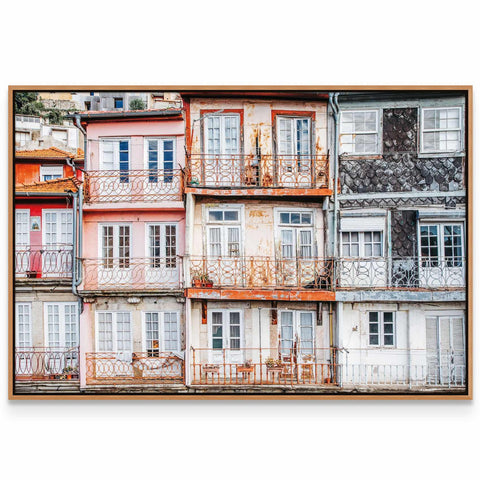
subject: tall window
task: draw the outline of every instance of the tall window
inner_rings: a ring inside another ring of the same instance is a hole
[[[304,355],[308,355],[313,353],[314,343],[314,313],[306,311],[282,311],[280,314],[280,338],[282,354],[287,355],[298,353]]]
[[[395,346],[395,337],[394,312],[369,312],[369,346]]]
[[[379,153],[379,133],[378,110],[368,110],[366,111],[345,111],[341,113],[340,132],[340,145],[341,153],[352,154],[374,154]]]
[[[225,348],[229,348],[232,350],[240,350],[242,341],[241,318],[241,313],[238,311],[233,311],[223,310],[221,311],[215,311],[211,312],[211,344],[213,349],[217,350]]]
[[[16,346],[18,348],[28,348],[32,346],[32,334],[31,311],[31,303],[16,303],[15,307],[16,309],[16,330],[15,328]]]
[[[149,175],[149,182],[154,183],[158,183],[159,175],[163,174],[163,181],[167,183],[171,183],[173,178],[174,156],[174,139],[147,139],[147,156]],[[163,169],[162,173],[158,172]]]
[[[422,152],[451,152],[460,151],[462,147],[462,112],[460,107],[454,107],[450,108],[426,108],[422,109],[422,129],[421,133],[422,143]]]
[[[102,149],[101,164],[101,170],[119,171],[119,178],[121,183],[129,183],[129,177],[128,173],[129,167],[129,139],[102,139],[101,144]]]
[[[103,268],[112,268],[118,259],[118,268],[129,268],[130,264],[130,225],[105,225],[101,227],[102,243],[102,250]]]
[[[342,232],[342,255],[345,257],[379,257],[383,256],[383,231],[357,232],[352,232]]]
[[[279,117],[277,119],[277,126],[278,132],[277,136],[278,154],[283,155],[290,155],[294,156],[301,155],[310,155],[311,151],[311,119],[308,117]]]
[[[180,337],[178,316],[177,312],[147,312],[145,315],[145,324],[146,346],[147,352],[149,356],[159,356],[159,352],[176,352],[180,351]]]
[[[205,122],[205,149],[207,154],[239,154],[240,138],[240,115],[207,115]]]
[[[16,209],[15,214],[15,229],[16,243],[16,247],[25,246],[30,245],[30,211],[26,209]]]
[[[213,208],[208,210],[208,256],[214,256],[235,257],[240,256],[241,251],[240,230],[240,211],[237,209],[219,209]]]
[[[73,240],[73,212],[69,209],[60,209],[56,210],[43,210],[43,237],[44,245],[56,248],[60,245],[72,246]]]
[[[126,312],[98,312],[97,323],[97,350],[100,352],[121,352],[126,353],[125,358],[128,358],[128,354],[131,354],[132,348],[132,337],[130,313]]]
[[[46,344],[48,347],[57,348],[63,347],[70,348],[78,346],[78,326],[77,305],[74,303],[49,303],[44,303],[46,327]]]
[[[420,226],[420,250],[423,267],[438,267],[441,263],[447,267],[461,267],[463,264],[463,229],[462,224],[424,224]]]
[[[285,211],[279,213],[278,217],[281,247],[281,252],[282,258],[310,258],[314,256],[313,223],[313,212],[291,211]]]
[[[152,268],[160,268],[165,265],[168,268],[175,268],[177,259],[176,257],[177,253],[176,235],[177,229],[176,224],[156,224],[154,225],[148,225],[149,248],[150,266]]]

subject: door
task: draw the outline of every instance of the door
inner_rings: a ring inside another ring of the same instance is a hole
[[[30,210],[26,209],[15,209],[15,256],[16,266],[15,268],[16,276],[26,276],[26,273],[30,268]]]
[[[31,309],[31,303],[16,303],[15,306],[16,313],[15,324],[15,345],[16,349],[15,362],[15,375],[33,375],[33,365],[35,362],[32,346],[32,332]]]
[[[124,287],[128,286],[132,284],[132,269],[130,254],[130,225],[115,224],[115,225],[100,225],[100,243],[101,250],[100,255],[101,259],[98,268],[98,282],[99,286],[111,286],[118,285]]]
[[[113,201],[124,201],[129,200],[132,192],[132,179],[130,173],[129,148],[130,143],[128,139],[103,139],[101,142],[101,161],[100,166],[103,174],[92,195],[96,194],[103,198]]]
[[[77,309],[77,304],[72,302],[67,303],[63,302],[57,303],[51,303],[49,302],[44,304],[45,331],[45,345],[46,349],[45,363],[48,374],[60,374],[66,369],[71,370],[78,368],[78,355],[77,348],[79,345],[79,331]]]
[[[210,362],[220,364],[224,363],[231,364],[243,363],[244,355],[242,350],[243,342],[243,328],[241,311],[231,310],[215,310],[209,312],[210,320]]]
[[[281,187],[306,188],[312,186],[313,176],[313,169],[311,151],[311,122],[310,118],[302,117],[277,117],[277,153],[276,172],[277,184]]]
[[[42,266],[42,277],[66,277],[71,276],[73,257],[73,213],[71,210],[64,209],[60,210],[43,210],[43,243]]]
[[[175,139],[146,139],[147,159],[148,181],[144,182],[142,176],[142,185],[135,189],[135,193],[139,193],[143,192],[148,200],[159,199],[171,199],[168,195],[175,195],[175,191],[179,188],[179,184],[173,184],[176,180],[174,177]]]
[[[180,267],[177,256],[177,224],[151,224],[147,226],[148,250],[147,254],[148,260],[145,279],[148,288],[160,287],[171,288],[180,288]]]
[[[464,317],[459,315],[457,316],[427,316],[426,322],[427,362],[427,383],[432,384],[464,385],[466,377],[465,362],[465,332]]]
[[[202,175],[206,186],[235,186],[239,187],[243,185],[242,178],[242,164],[240,156],[240,119],[239,115],[208,115],[205,124],[205,149],[206,157],[204,162]]]

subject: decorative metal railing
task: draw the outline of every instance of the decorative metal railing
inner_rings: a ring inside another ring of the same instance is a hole
[[[120,353],[108,352],[99,352],[95,353],[86,353],[86,384],[134,384],[157,383],[184,383],[184,361],[181,355],[169,352],[124,352]]]
[[[132,291],[139,290],[176,290],[183,287],[182,257],[178,256],[170,257],[134,258],[110,258],[82,259],[83,271],[83,282],[80,289],[85,291],[98,290],[128,290]]]
[[[86,203],[114,202],[142,202],[175,201],[182,200],[183,188],[183,171],[178,169],[170,170],[114,170],[92,171],[85,172],[84,189],[84,199]]]
[[[337,288],[381,288],[418,289],[465,288],[465,271],[466,261],[465,257],[444,258],[430,257],[392,257],[388,258],[381,257],[377,258],[339,258],[335,260],[336,280]]]
[[[272,288],[319,289],[330,290],[332,286],[333,260],[321,258],[287,258],[277,259],[273,257],[246,257],[189,257],[190,265],[191,287],[198,287],[262,288]]]
[[[426,387],[431,386],[440,387],[444,386],[448,388],[466,386],[466,372],[465,353],[464,349],[452,350],[445,349],[441,350],[404,349],[388,347],[383,349],[376,347],[368,349],[344,349],[338,352],[338,362],[342,364],[339,379],[343,386],[397,386]]]
[[[68,278],[72,276],[73,256],[73,248],[71,244],[63,244],[65,245],[55,244],[57,245],[16,247],[15,252],[15,272],[16,278]]]
[[[191,154],[187,156],[186,177],[186,184],[191,187],[214,188],[269,188],[312,189],[329,188],[329,166],[328,155],[263,155],[259,156],[238,154],[229,155]]]
[[[225,348],[221,349],[205,348],[191,348],[191,379],[192,385],[216,385],[220,386],[245,385],[336,385],[339,372],[339,366],[336,360],[336,349],[326,348],[322,349],[305,346],[301,348]]]
[[[15,381],[30,380],[78,380],[79,374],[79,347],[61,348],[40,347],[20,348],[15,349]]]

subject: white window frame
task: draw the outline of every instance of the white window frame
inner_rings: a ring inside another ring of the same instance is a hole
[[[66,242],[57,241],[57,242],[50,245],[65,246],[73,246],[73,210],[69,208],[63,209],[42,209],[42,245],[46,246],[47,244],[46,238],[47,234],[46,221],[46,215],[49,214],[56,213],[59,220],[56,225],[57,225],[56,238],[61,240],[62,232],[62,222],[61,220],[62,214],[71,215],[72,222],[70,224],[70,232],[68,232],[68,227],[69,223],[66,223],[67,229],[66,236],[71,238],[71,240]]]
[[[64,176],[64,171],[63,166],[57,166],[44,165],[40,166],[40,180],[43,181],[48,181],[43,178],[46,176],[55,176],[58,178],[63,178]]]
[[[31,241],[30,236],[30,209],[15,209],[15,247],[17,248],[22,247],[26,247],[30,246]],[[17,218],[17,214],[20,214],[27,215],[26,227],[26,232],[21,232],[21,234],[25,234],[27,236],[28,242],[26,243],[18,243],[18,233],[19,235],[18,227],[19,223]]]
[[[308,115],[276,115],[276,149],[279,156],[285,155],[286,156],[295,156],[300,155],[298,151],[298,147],[296,139],[296,122],[300,120],[308,120],[308,153],[300,154],[303,155],[308,156],[312,154],[312,117]],[[292,141],[290,146],[289,153],[281,152],[280,125],[281,120],[291,120],[290,132]]]
[[[131,169],[132,161],[131,137],[100,137],[100,162],[99,169],[106,171],[116,171],[120,172],[120,142],[128,142],[128,170],[124,170],[125,174]],[[113,169],[106,169],[104,160],[105,146],[108,143],[114,143],[113,152]]]
[[[54,348],[72,348],[79,345],[79,325],[78,304],[75,302],[44,302],[44,344],[47,348],[50,346],[49,342],[48,319],[48,306],[59,306],[59,331],[60,343],[59,347],[51,347]],[[65,317],[66,319],[65,310],[66,305],[75,309],[76,325],[75,338],[76,336],[76,345],[71,346],[67,346],[66,338]]]
[[[95,346],[96,352],[110,352],[119,353],[117,346],[118,346],[118,341],[117,314],[124,314],[128,315],[129,322],[130,326],[130,344],[128,350],[123,350],[123,352],[133,352],[133,328],[132,317],[131,312],[125,311],[124,310],[118,311],[104,310],[100,310],[95,312]],[[99,335],[99,318],[101,314],[112,314],[112,346],[115,347],[111,350],[99,350],[99,343],[100,342]]]
[[[275,220],[274,225],[275,245],[278,245],[280,249],[280,255],[282,255],[281,247],[282,245],[282,230],[289,229],[293,229],[296,233],[296,237],[295,241],[296,249],[293,257],[284,257],[293,259],[302,258],[297,255],[300,244],[298,239],[300,230],[307,230],[311,231],[311,235],[312,243],[311,242],[312,253],[311,257],[316,257],[318,248],[316,235],[315,208],[281,208],[274,208],[274,216]],[[297,214],[308,213],[311,217],[311,223],[307,224],[285,223],[281,223],[281,213],[299,213]]]
[[[384,258],[385,254],[385,235],[383,230],[368,230],[364,231],[350,230],[340,230],[340,245],[341,257],[348,258]],[[368,257],[365,253],[365,233],[372,233],[372,244],[377,242],[373,242],[373,233],[381,233],[381,255],[373,255]],[[355,233],[358,234],[359,254],[358,256],[349,255],[348,257],[343,254],[343,248],[344,244],[343,235],[344,233],[349,234]]]
[[[149,150],[149,141],[157,141],[157,151],[158,155],[157,160],[157,170],[164,170],[164,141],[173,141],[173,157],[172,164],[173,162],[172,170],[176,169],[178,168],[176,148],[176,136],[155,136],[153,137],[144,137],[144,166],[145,170],[149,170],[149,160],[148,156]]]
[[[32,325],[32,302],[15,302],[15,348],[26,349],[33,347],[33,341],[32,334],[33,336]],[[18,308],[21,304],[22,307],[27,307],[28,311],[28,336],[29,338],[28,345],[19,346],[19,315]]]
[[[244,241],[244,235],[245,231],[244,224],[244,209],[243,205],[217,205],[215,206],[205,207],[204,212],[205,226],[204,251],[208,257],[210,254],[210,228],[221,228],[221,240],[222,248],[227,248],[228,244],[228,227],[239,227],[239,253],[238,257],[243,257]],[[238,212],[238,220],[210,220],[210,211],[234,211]],[[221,256],[224,257],[228,257],[228,252]]]
[[[418,249],[418,257],[421,266],[422,264],[422,258],[437,258],[439,262],[445,261],[446,258],[453,258],[451,257],[445,257],[444,227],[449,226],[460,226],[461,230],[461,238],[462,242],[461,245],[462,253],[461,257],[462,266],[464,266],[465,260],[465,233],[464,222],[460,221],[443,221],[439,222],[429,221],[419,221],[417,227]],[[436,226],[438,230],[437,239],[438,237],[438,251],[439,255],[436,257],[422,257],[421,232],[421,226]]]
[[[241,117],[239,113],[231,112],[232,113],[206,114],[202,122],[203,132],[203,150],[206,155],[239,155],[241,151],[242,138],[241,137],[241,125],[240,123]],[[220,140],[220,153],[210,153],[208,150],[208,120],[214,118],[220,118],[220,124],[219,128],[220,134],[219,140]],[[225,119],[230,117],[235,118],[237,123],[236,125],[238,133],[237,143],[237,147],[235,152],[226,153],[225,136]]]
[[[104,261],[107,257],[103,257],[103,227],[113,227],[113,238],[114,240],[113,245],[112,268],[118,267],[118,264],[120,259],[119,252],[120,248],[119,241],[119,227],[129,227],[129,253],[128,257],[124,257],[125,259],[128,258],[129,262],[129,267],[121,267],[126,269],[131,267],[132,253],[132,224],[128,222],[111,223],[98,223],[98,258]],[[110,267],[104,267],[102,264],[102,268],[108,269]]]
[[[19,143],[19,146],[23,146],[29,142],[31,141],[31,132],[27,131],[17,130],[15,132],[15,143]]]
[[[68,143],[68,129],[60,128],[56,128],[56,127],[51,129],[51,136],[56,140],[63,143]],[[66,134],[66,137],[64,141],[64,139],[60,139],[54,136],[54,132],[60,132]]]
[[[387,348],[389,349],[397,347],[397,325],[396,312],[391,310],[379,311],[367,311],[367,342],[369,347],[374,348]],[[392,334],[389,333],[385,334],[384,329],[384,313],[392,314],[393,332]],[[370,329],[370,313],[377,313],[378,329],[378,333],[371,334]],[[370,341],[370,335],[378,335],[379,340],[379,344],[372,344]],[[392,345],[385,344],[385,335],[391,336],[393,337],[393,341]]]
[[[350,156],[354,157],[359,156],[379,155],[382,151],[382,146],[381,123],[380,116],[381,109],[347,109],[340,112],[340,119],[339,146],[341,155]],[[344,114],[366,113],[370,113],[374,111],[376,118],[376,127],[375,131],[353,132],[343,132],[342,127],[343,118]],[[367,152],[348,152],[344,151],[342,147],[342,143],[341,139],[343,135],[371,135],[376,134],[376,146],[375,151]]]
[[[209,309],[208,314],[208,348],[212,350],[220,351],[224,349],[232,350],[241,352],[244,347],[245,349],[245,338],[244,323],[243,310],[239,309],[217,309]],[[229,330],[227,336],[226,335],[225,315],[227,315],[227,328],[231,327],[230,326],[230,313],[239,313],[240,345],[238,349],[232,349],[230,342],[231,339]],[[222,342],[222,349],[214,349],[213,344],[212,332],[213,320],[213,313],[222,313],[222,327],[223,331]],[[228,346],[225,345],[226,339],[228,342]]]
[[[157,258],[162,258],[166,260],[168,258],[177,258],[179,254],[178,252],[179,230],[179,226],[178,222],[149,222],[145,224],[145,258],[150,260],[158,257],[151,257],[150,247],[151,249],[150,240],[150,227],[155,226],[161,226],[160,243],[159,247],[160,249],[160,256]],[[167,257],[166,252],[166,226],[175,227],[175,236],[176,240],[175,245],[175,255],[173,256]],[[175,260],[175,267],[170,268],[177,268],[177,263]]]
[[[142,352],[148,352],[147,339],[147,314],[158,314],[158,320],[159,344],[158,349],[159,353],[166,352],[178,353],[182,351],[181,344],[181,333],[180,316],[180,312],[176,311],[150,311],[142,311]],[[177,336],[176,341],[177,345],[177,349],[173,350],[167,350],[165,346],[165,314],[176,315],[177,331]]]
[[[420,153],[425,155],[441,153],[450,153],[463,152],[464,142],[464,123],[463,108],[460,106],[456,106],[452,107],[421,107],[420,112]],[[459,150],[425,150],[424,143],[424,133],[443,132],[447,132],[450,131],[460,131]],[[459,114],[459,128],[444,128],[424,129],[424,115],[426,111],[436,111],[439,110],[458,110]]]
[[[301,327],[300,322],[301,315],[306,313],[311,315],[312,323],[312,355],[315,351],[316,345],[316,320],[316,311],[312,310],[283,309],[278,310],[278,333],[280,341],[282,342],[282,330],[281,332],[282,324],[282,313],[292,313],[292,331],[293,335],[292,340],[294,345],[295,339],[297,334],[300,334]],[[280,342],[280,350],[283,352],[283,346]],[[299,352],[301,350],[296,350]]]

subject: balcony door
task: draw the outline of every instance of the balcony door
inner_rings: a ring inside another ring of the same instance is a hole
[[[132,329],[130,312],[98,312],[96,324],[96,352],[111,353],[114,360],[121,362],[121,365],[117,365],[117,369],[115,373],[125,374],[129,371],[132,358]],[[104,372],[109,376],[113,372]]]
[[[307,286],[311,283],[316,281],[315,261],[314,257],[315,253],[313,219],[313,211],[283,211],[279,213],[279,222],[278,229],[280,245],[280,258],[277,260],[278,264],[277,286],[293,286],[302,287]]]
[[[465,360],[465,324],[463,315],[454,315],[450,316],[426,316],[426,323],[427,368],[427,383],[436,384],[452,384],[463,385],[466,379]]]
[[[276,125],[277,133],[277,153],[276,172],[277,183],[279,187],[306,188],[312,186],[313,174],[311,148],[311,117],[295,117],[277,116],[277,121]]]
[[[26,276],[26,272],[30,269],[30,210],[26,209],[15,209],[15,244],[16,276]]]
[[[169,194],[174,194],[172,183],[176,180],[174,176],[175,150],[175,138],[163,138],[155,139],[149,138],[145,140],[146,160],[146,169],[148,169],[148,178],[146,183],[142,178],[142,186],[136,189],[138,194],[142,193],[146,196],[164,198],[163,196]]]
[[[33,372],[33,367],[32,362],[36,363],[31,352],[32,346],[32,326],[31,303],[25,303],[15,302],[15,345],[16,349],[15,364],[15,375],[31,375]]]
[[[73,257],[73,213],[71,209],[60,209],[56,210],[43,210],[43,232],[42,277],[66,277],[71,276]]]
[[[206,156],[204,160],[203,171],[202,173],[205,186],[227,186],[229,187],[242,185],[242,163],[240,159],[240,117],[238,114],[230,115],[208,115],[205,120],[204,135],[204,149]]]
[[[148,246],[147,257],[147,266],[145,274],[145,283],[153,288],[156,285],[171,288],[180,287],[180,267],[177,256],[177,224],[171,224],[159,223],[157,224],[147,224],[147,231]]]
[[[242,312],[239,310],[211,310],[208,315],[209,317],[209,362],[221,364],[224,363],[230,364],[234,363],[236,364],[244,362],[243,341],[243,323]],[[225,374],[229,373],[228,368]]]
[[[111,287],[116,285],[125,287],[132,284],[133,269],[131,264],[130,251],[131,242],[130,237],[131,227],[127,224],[113,224],[111,225],[103,225],[99,226],[100,232],[100,237],[99,241],[100,249],[100,259],[98,271],[98,282],[99,286],[107,286]]]
[[[465,272],[463,232],[463,224],[459,223],[452,223],[450,224],[421,224],[419,228],[420,236],[420,254],[419,283],[421,287],[435,288],[442,287],[461,287],[465,285]]]
[[[101,139],[100,146],[100,168],[104,173],[101,183],[97,184],[98,192],[92,192],[93,195],[98,195],[112,201],[117,201],[120,199],[125,201],[130,199],[130,195],[135,192],[135,186],[132,193],[132,179],[130,173],[130,140],[126,138],[122,139]]]

